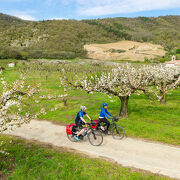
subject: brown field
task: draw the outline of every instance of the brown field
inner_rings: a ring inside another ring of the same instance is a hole
[[[88,58],[103,60],[125,60],[140,61],[144,61],[145,58],[151,59],[159,56],[161,57],[165,55],[166,52],[165,52],[164,48],[160,45],[153,44],[149,43],[145,43],[130,41],[120,41],[120,42],[104,44],[91,44],[85,45],[85,48],[88,52]],[[112,49],[115,50],[125,50],[125,52],[120,52],[122,53],[116,52],[110,52],[108,51]]]

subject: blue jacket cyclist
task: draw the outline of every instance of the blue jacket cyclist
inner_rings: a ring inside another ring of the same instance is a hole
[[[76,126],[80,128],[81,129],[80,132],[78,132],[76,136],[73,136],[78,140],[80,140],[79,136],[87,129],[87,123],[83,117],[85,115],[90,121],[91,119],[86,112],[86,107],[85,106],[81,106],[80,109],[81,109],[77,114],[75,118],[75,120]],[[86,126],[84,129],[82,125],[86,125]]]
[[[102,128],[101,126],[102,130],[104,130],[107,134],[109,129],[110,123],[106,118],[111,119],[109,118],[113,116],[108,112],[107,108],[108,104],[106,103],[104,103],[102,104],[103,108],[102,106],[101,111],[99,117],[100,123],[103,123],[104,124]],[[105,130],[105,125],[107,127]]]

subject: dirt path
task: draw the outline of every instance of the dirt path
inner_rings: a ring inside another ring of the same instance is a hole
[[[139,140],[128,138],[119,141],[114,139],[110,136],[104,136],[104,143],[99,147],[95,147],[89,144],[86,138],[85,141],[81,142],[74,143],[69,141],[66,136],[65,127],[53,124],[47,121],[42,121],[32,120],[30,124],[24,125],[22,127],[17,129],[9,134],[19,136],[23,138],[32,140],[36,140],[41,142],[50,143],[56,146],[71,148],[88,154],[92,156],[109,158],[124,166],[129,166],[134,167],[168,176],[174,178],[180,178],[180,148],[172,146],[150,142],[146,142]]]

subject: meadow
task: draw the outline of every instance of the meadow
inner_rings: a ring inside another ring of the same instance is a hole
[[[131,95],[129,102],[129,118],[121,118],[118,123],[120,125],[125,128],[126,134],[127,136],[162,142],[165,143],[177,145],[180,145],[180,89],[170,91],[167,95],[167,105],[163,105],[156,101],[151,102],[144,94],[138,95],[135,94]],[[64,93],[64,88],[60,86],[59,71],[54,71],[54,65],[47,65],[52,70],[47,72],[41,69],[41,71],[36,68],[30,68],[33,65],[29,65],[30,70],[25,70],[27,71],[28,83],[40,82],[42,85],[40,94],[45,96],[51,95],[68,94],[66,98],[68,104],[65,106],[62,98],[48,99],[45,100],[38,97],[41,95],[39,95],[36,97],[39,102],[40,100],[41,107],[47,107],[47,114],[39,116],[38,119],[43,119],[51,121],[57,123],[62,124],[66,124],[74,122],[74,119],[81,105],[85,105],[87,108],[87,112],[92,119],[98,118],[101,106],[103,102],[108,103],[108,109],[114,116],[118,116],[120,108],[120,102],[119,98],[100,93],[87,94],[86,92],[80,90],[74,89]],[[20,62],[15,69],[8,68],[7,65],[4,74],[9,82],[14,80],[19,77],[19,72],[22,71],[24,65]],[[105,71],[105,67],[103,65],[95,67],[90,64],[80,66],[92,71],[97,71],[101,70]],[[37,111],[40,107],[36,106],[32,107],[32,111]],[[76,67],[72,64],[73,68]]]

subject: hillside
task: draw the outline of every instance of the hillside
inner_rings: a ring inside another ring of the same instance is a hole
[[[155,18],[147,18],[143,17],[135,18],[113,18],[93,20],[84,20],[80,21],[74,20],[60,20],[34,21],[25,21],[15,17],[9,16],[4,14],[0,14],[0,58],[30,58],[62,58],[62,59],[86,56],[87,53],[84,48],[84,44],[101,43],[110,43],[125,40],[129,40],[143,42],[150,42],[162,45],[168,51],[174,50],[180,47],[180,16],[167,16]]]

